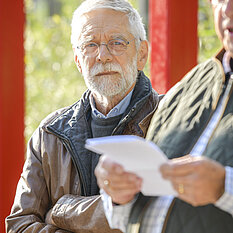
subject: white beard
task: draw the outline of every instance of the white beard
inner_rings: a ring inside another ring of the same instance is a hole
[[[131,60],[133,61],[126,66],[126,71],[124,72],[119,64],[115,64],[109,63],[105,64],[97,63],[89,70],[87,66],[85,64],[82,68],[84,79],[87,86],[92,92],[103,96],[109,97],[113,96],[120,95],[124,96],[125,94],[130,88],[136,80],[137,76],[137,56],[136,56]],[[111,71],[119,73],[116,75],[108,75],[96,76],[98,73],[109,72]]]

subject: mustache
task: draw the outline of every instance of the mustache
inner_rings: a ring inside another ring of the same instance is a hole
[[[100,73],[107,72],[117,72],[121,74],[122,74],[122,69],[120,65],[116,64],[106,63],[108,64],[95,64],[91,69],[89,75],[91,76],[95,76]]]

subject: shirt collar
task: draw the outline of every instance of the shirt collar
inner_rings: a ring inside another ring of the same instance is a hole
[[[223,67],[225,74],[232,71],[231,69],[230,62],[231,58],[230,53],[226,51],[224,54],[222,62]]]
[[[133,91],[133,89],[127,96],[122,99],[120,103],[119,103],[112,109],[110,111],[106,116],[100,112],[96,109],[95,101],[92,94],[91,96],[90,94],[90,102],[92,113],[93,116],[96,117],[106,119],[108,118],[117,116],[123,114],[127,108],[131,100],[132,95]]]

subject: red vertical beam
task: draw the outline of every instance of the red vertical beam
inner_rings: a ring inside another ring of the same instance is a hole
[[[176,1],[174,0],[150,0],[149,4],[150,18],[149,25],[151,48],[151,79],[153,87],[160,93],[164,93],[183,77],[183,75],[189,71],[197,62],[197,50],[198,46],[197,31],[197,25],[198,19],[197,15],[198,11],[198,0],[191,1],[183,0]]]
[[[20,174],[24,160],[24,45],[24,37],[23,39],[25,17],[23,0],[12,1],[6,0],[0,0],[0,232],[5,232],[4,227],[4,219],[9,214],[13,201],[16,187]]]

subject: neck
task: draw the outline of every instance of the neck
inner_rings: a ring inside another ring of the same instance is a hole
[[[93,97],[95,101],[96,107],[96,109],[106,116],[109,112],[112,109],[126,97],[134,87],[135,86],[135,82],[124,94],[121,93],[114,96],[107,96],[101,95],[98,93],[93,93]]]

